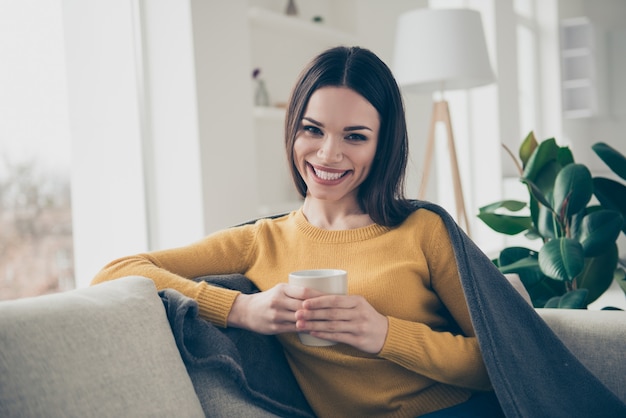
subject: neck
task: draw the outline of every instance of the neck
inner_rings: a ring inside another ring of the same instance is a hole
[[[364,214],[356,201],[350,204],[346,204],[341,202],[331,202],[319,200],[308,197],[304,200],[303,209],[303,213],[310,224],[320,229],[333,230],[344,230],[360,228],[370,225],[374,223],[368,214]]]

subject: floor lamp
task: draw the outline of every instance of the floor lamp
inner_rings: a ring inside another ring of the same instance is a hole
[[[426,191],[435,145],[436,123],[443,123],[446,131],[457,216],[457,221],[470,235],[470,226],[465,206],[448,102],[442,98],[444,91],[473,88],[493,82],[494,76],[489,59],[480,15],[478,11],[467,9],[429,9],[425,8],[403,13],[398,20],[393,68],[397,80],[403,91],[410,93],[428,93],[441,92],[441,99],[433,102],[433,111],[427,141],[420,188],[418,197],[423,200]]]

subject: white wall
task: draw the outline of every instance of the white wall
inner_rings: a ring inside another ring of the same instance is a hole
[[[205,230],[209,232],[249,220],[257,216],[256,206],[258,199],[255,186],[256,166],[254,155],[256,151],[251,118],[252,112],[251,67],[249,57],[249,37],[247,15],[247,1],[219,1],[191,0],[194,45],[198,116],[202,170],[203,197]]]

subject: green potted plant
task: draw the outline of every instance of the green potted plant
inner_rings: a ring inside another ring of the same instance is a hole
[[[510,235],[524,233],[529,239],[541,239],[541,248],[537,251],[522,247],[511,247],[503,249],[494,262],[503,273],[517,273],[528,292],[535,307],[572,308],[585,308],[607,290],[615,278],[626,292],[623,271],[618,268],[618,254],[617,241],[620,231],[626,233],[626,186],[611,179],[598,177],[593,178],[587,167],[574,161],[573,155],[568,147],[559,146],[553,137],[538,143],[532,131],[522,143],[519,150],[519,163],[511,151],[507,149],[519,169],[521,181],[528,187],[530,201],[503,200],[480,208],[478,216],[484,223],[497,232]],[[619,178],[626,179],[626,158],[616,150],[603,143],[597,143],[591,148]],[[597,203],[591,200],[595,196]]]

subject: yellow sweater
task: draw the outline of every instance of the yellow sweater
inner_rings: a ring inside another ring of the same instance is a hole
[[[344,344],[327,347],[310,347],[302,345],[294,333],[278,335],[294,374],[315,413],[321,417],[413,417],[462,402],[475,390],[488,390],[490,385],[470,320],[447,231],[438,215],[423,209],[415,211],[400,227],[392,228],[375,225],[352,230],[330,231],[317,228],[308,223],[301,210],[274,220],[261,220],[254,224],[223,230],[189,246],[123,258],[110,263],[93,279],[94,283],[130,275],[142,275],[154,279],[158,289],[173,288],[198,301],[201,316],[219,326],[224,326],[237,292],[194,282],[187,279],[210,274],[243,273],[260,289],[265,290],[288,280],[288,272],[302,269],[325,268],[345,269],[348,273],[348,293],[363,295],[375,309],[389,318],[389,330],[384,346],[377,355],[366,354]]]

